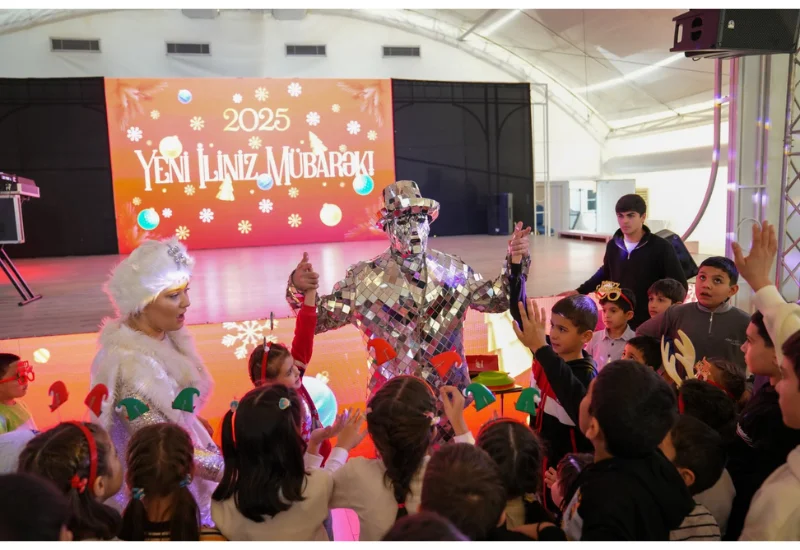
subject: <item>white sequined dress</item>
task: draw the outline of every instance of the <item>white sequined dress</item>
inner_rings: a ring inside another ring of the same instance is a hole
[[[130,328],[118,319],[104,322],[99,337],[99,350],[91,366],[91,388],[100,383],[105,384],[109,391],[109,398],[104,402],[100,418],[91,417],[108,431],[125,470],[128,442],[135,431],[147,425],[164,422],[174,422],[186,429],[194,442],[195,452],[195,476],[190,488],[198,503],[204,525],[213,525],[210,514],[211,496],[223,473],[223,459],[221,453],[209,434],[197,417],[210,395],[213,385],[210,375],[195,351],[193,340],[186,328],[170,333],[161,341]],[[195,398],[196,408],[194,414],[172,409],[172,403],[181,390],[189,387],[197,388],[201,395]],[[136,398],[150,408],[148,412],[130,422],[117,408],[120,401],[126,398]],[[122,511],[130,498],[129,492],[124,487],[109,504]]]

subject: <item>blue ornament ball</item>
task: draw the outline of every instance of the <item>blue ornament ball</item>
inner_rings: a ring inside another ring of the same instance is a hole
[[[355,177],[353,181],[353,188],[355,192],[359,195],[364,196],[369,195],[374,189],[374,183],[372,178],[369,175],[361,174]]]
[[[319,413],[321,423],[326,427],[332,426],[336,418],[338,405],[335,397],[332,391],[328,385],[314,377],[310,376],[303,377],[303,383]]]
[[[158,227],[160,221],[160,217],[158,213],[152,208],[141,210],[137,217],[137,222],[141,228],[147,231],[151,231]]]
[[[187,104],[191,102],[192,100],[192,94],[189,90],[185,89],[183,89],[178,92],[178,99],[181,104]]]
[[[274,183],[272,176],[268,174],[260,174],[256,180],[257,185],[259,189],[266,191],[272,188]]]

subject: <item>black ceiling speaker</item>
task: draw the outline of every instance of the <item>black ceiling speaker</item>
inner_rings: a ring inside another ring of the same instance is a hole
[[[673,46],[670,52],[685,52],[687,57],[722,58],[796,52],[800,30],[800,10],[782,9],[706,9],[704,10],[691,10],[674,18],[675,26]]]

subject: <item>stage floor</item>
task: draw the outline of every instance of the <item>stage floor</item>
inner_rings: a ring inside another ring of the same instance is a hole
[[[306,250],[321,278],[321,292],[328,292],[344,274],[348,266],[360,260],[371,258],[386,249],[386,241],[368,241],[273,247],[191,251],[197,261],[191,286],[192,305],[187,315],[190,325],[269,318],[271,311],[278,318],[289,317],[290,311],[285,299],[285,289],[288,276]],[[15,263],[33,291],[44,296],[42,300],[20,307],[18,294],[7,279],[0,277],[0,338],[21,338],[95,332],[103,318],[113,316],[113,307],[102,289],[109,272],[122,258],[122,255],[19,260]],[[543,237],[531,238],[532,265],[527,288],[529,296],[546,296],[576,287],[592,274],[603,261],[604,244]],[[432,237],[429,244],[434,248],[460,256],[478,272],[489,278],[497,277],[506,251],[507,237],[497,236]]]

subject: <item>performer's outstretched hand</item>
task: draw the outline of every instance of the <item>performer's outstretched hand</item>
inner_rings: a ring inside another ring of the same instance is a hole
[[[522,322],[522,328],[515,321],[513,325],[515,333],[521,342],[529,348],[534,353],[543,347],[547,346],[546,333],[546,313],[544,308],[538,309],[533,299],[528,299],[527,307],[522,301],[518,305]]]
[[[451,386],[443,386],[439,390],[444,412],[447,418],[450,422],[457,436],[465,434],[469,431],[464,418],[465,397],[457,387]]]
[[[319,285],[319,275],[314,272],[309,260],[307,252],[304,252],[302,260],[299,262],[292,275],[292,282],[297,291],[304,292],[311,289],[317,289]]]
[[[530,227],[523,229],[523,222],[517,222],[514,229],[514,233],[512,237],[509,241],[509,253],[512,258],[512,263],[520,263],[522,258],[529,255],[529,240],[528,235],[532,232]]]

